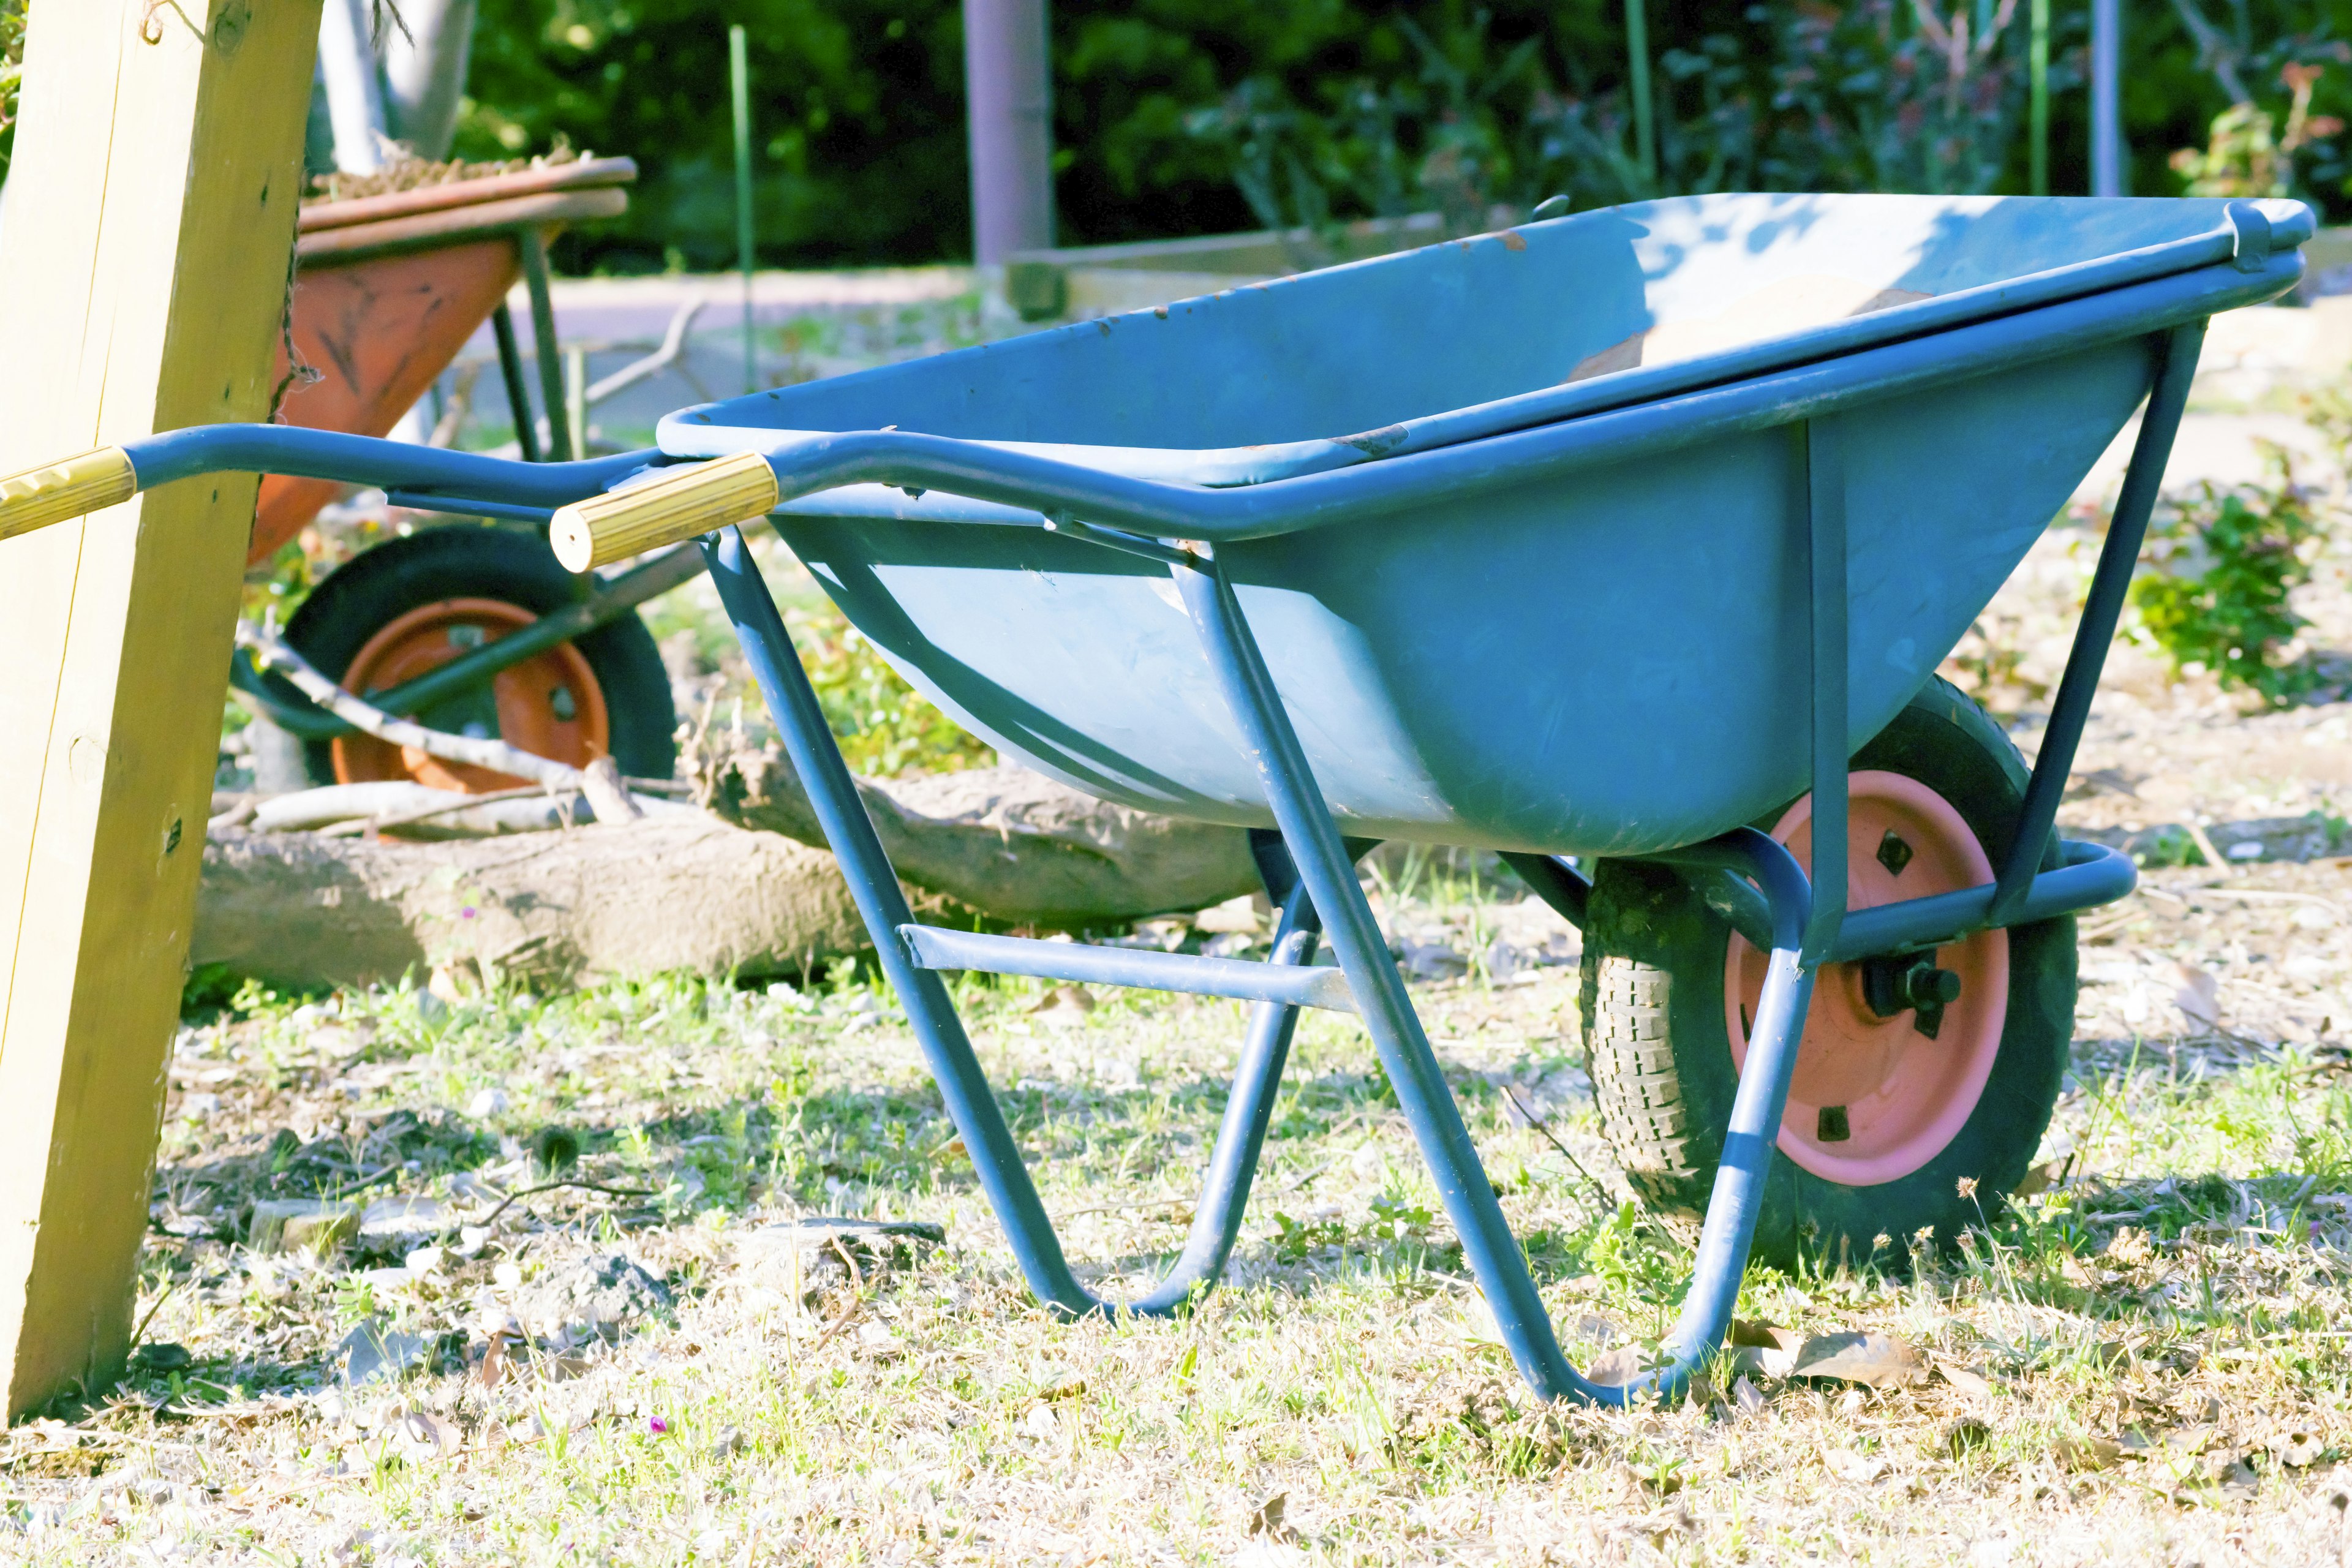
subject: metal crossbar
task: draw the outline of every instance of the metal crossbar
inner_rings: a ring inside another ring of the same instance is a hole
[[[1345,975],[1338,967],[1261,963],[1148,950],[1054,942],[908,924],[898,931],[917,965],[932,970],[961,970],[1212,995],[1352,1013],[1358,1011]]]

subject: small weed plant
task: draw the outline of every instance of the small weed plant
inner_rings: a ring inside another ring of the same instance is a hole
[[[2288,646],[2305,622],[2291,608],[2291,595],[2310,579],[2313,559],[2326,529],[2310,493],[2295,483],[2284,455],[2273,448],[2271,483],[2223,488],[2206,482],[2152,527],[2147,553],[2155,569],[2135,582],[2132,596],[2143,626],[2181,675],[2210,671],[2226,689],[2252,692],[2271,706],[2284,706],[2310,689],[2314,671],[2286,657]]]
[[[882,657],[868,639],[829,605],[787,615],[793,639],[828,721],[852,770],[862,775],[887,776],[908,773],[945,772],[992,763],[993,750],[959,726],[908,683]]]

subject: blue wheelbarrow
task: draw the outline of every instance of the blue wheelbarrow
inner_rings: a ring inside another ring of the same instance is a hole
[[[1539,1394],[1609,1404],[1678,1391],[1719,1345],[1750,1252],[1858,1257],[1950,1236],[2020,1178],[2051,1113],[2073,1025],[2075,911],[2122,897],[2135,872],[2113,851],[2054,838],[2053,819],[2212,312],[2276,298],[2296,283],[2311,215],[2294,203],[1725,195],[1597,211],[668,416],[656,450],[590,463],[529,466],[298,429],[223,426],[163,434],[0,483],[0,537],[206,471],[255,470],[379,484],[399,503],[541,522],[574,572],[696,537],[898,994],[1032,1289],[1061,1312],[1178,1312],[1221,1272],[1234,1241],[1299,1008],[1355,1012],[1370,1033],[1507,1346]],[[1658,1364],[1626,1384],[1593,1384],[1568,1364],[1352,865],[1386,837],[1492,848],[1585,933],[1585,1028],[1604,1126],[1645,1199],[1700,1224],[1690,1293]],[[855,624],[938,704],[1008,753],[1108,800],[1248,827],[1279,922],[1265,963],[1039,941],[929,927],[913,920],[738,526],[765,516]],[[953,969],[1192,992],[1257,1004],[1187,1247],[1157,1289],[1118,1305],[1090,1293],[1070,1268],[940,978]],[[1933,672],[2111,440],[2144,405],[2136,449],[2034,765]]]

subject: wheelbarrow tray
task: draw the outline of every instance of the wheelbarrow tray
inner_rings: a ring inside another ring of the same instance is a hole
[[[1848,548],[1849,749],[1882,730],[1949,651],[2143,400],[2159,329],[2290,287],[2294,258],[2244,258],[2221,202],[1734,196],[1659,203],[1559,220],[671,416],[660,431],[666,452],[699,456],[877,426],[959,437],[1137,478],[1223,486],[1283,479],[1354,489],[1342,521],[1218,544],[1327,801],[1349,833],[1538,852],[1630,856],[1702,841],[1802,793],[1809,765],[1803,465],[1782,429],[1793,407],[1838,416]],[[853,622],[927,696],[1008,753],[1096,795],[1138,806],[1251,826],[1270,822],[1260,781],[1163,570],[1037,529],[1034,510],[866,485],[789,502],[776,518],[785,538]],[[1578,447],[1574,463],[1516,467],[1507,447]],[[1412,485],[1409,475],[1453,464],[1455,483]],[[2309,219],[2277,203],[2283,228]]]
[[[621,214],[636,166],[628,159],[602,159],[458,181],[363,198],[307,204],[301,213],[291,311],[272,376],[287,383],[281,417],[289,425],[371,436],[389,433],[499,306],[524,271],[523,231],[551,237],[568,224]],[[247,563],[263,562],[307,525],[342,487],[333,480],[270,476],[262,479]],[[310,381],[289,376],[289,348],[316,375]]]

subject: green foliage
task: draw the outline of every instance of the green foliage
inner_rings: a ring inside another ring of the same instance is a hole
[[[830,605],[789,613],[787,619],[812,684],[851,770],[865,776],[888,776],[908,772],[940,772],[993,763],[993,750],[958,726],[907,682],[884,660],[866,637]]]
[[[952,0],[752,0],[724,11],[697,0],[484,0],[455,153],[468,160],[508,159],[566,135],[574,146],[637,158],[644,173],[625,218],[567,238],[564,259],[575,265],[592,257],[632,271],[674,263],[705,268],[730,266],[735,255],[727,23],[746,26],[754,99],[755,190],[761,249],[809,265],[843,260],[929,259],[966,226],[960,18]]]
[[[1433,206],[1475,227],[1487,208],[1565,192],[1583,207],[1651,193],[1738,189],[2021,190],[2024,5],[1995,0],[1706,0],[1648,7],[1657,118],[1654,176],[1633,157],[1622,0],[1063,0],[1051,8],[1057,210],[1066,245],[1230,231],[1280,217],[1310,222]],[[483,0],[457,155],[484,162],[569,142],[639,161],[643,174],[627,216],[567,232],[558,249],[566,268],[627,271],[730,266],[734,241],[725,24],[748,27],[752,71],[758,243],[763,260],[802,266],[950,259],[969,253],[961,21],[954,0],[746,0],[721,11],[700,0]],[[2242,102],[2279,124],[2294,114],[2285,69],[2349,60],[2337,8],[2293,0],[2232,0],[2214,23],[2199,0],[2137,10],[2125,34],[2124,110],[2136,193],[2167,195],[2198,175],[2166,168],[2171,150],[2206,142],[2216,116]],[[2052,179],[2060,193],[2084,189],[2084,12],[2053,5]],[[2289,187],[2340,221],[2352,213],[2339,140],[2315,132],[2289,151]],[[0,121],[6,119],[26,0],[0,0]],[[2352,70],[2316,79],[2306,110],[2314,123],[2352,112]],[[0,174],[12,132],[0,125]]]
[[[1650,194],[1724,189],[2023,189],[2024,7],[1988,0],[1862,0],[1856,5],[1721,0],[1649,7],[1658,145],[1654,177],[1633,156],[1622,0],[1066,0],[1051,8],[1060,239],[1087,244],[1436,208],[1474,227],[1495,203],[1522,207],[1557,192],[1584,207]],[[567,135],[574,145],[635,157],[645,171],[628,217],[566,235],[563,264],[621,270],[730,265],[734,243],[723,21],[741,20],[751,35],[760,251],[767,261],[810,265],[950,258],[969,253],[960,12],[949,0],[751,0],[721,17],[696,0],[485,0],[458,155],[502,159]],[[2134,191],[2159,195],[2181,187],[2164,160],[2242,99],[2286,113],[2281,68],[2346,58],[2329,15],[2287,0],[2234,0],[2227,26],[2210,26],[2186,0],[2136,15],[2126,33],[2125,107]],[[2061,193],[2084,188],[2084,14],[2053,6],[2052,180]],[[2317,136],[2294,153],[2294,190],[2343,216],[2345,163],[2334,141]],[[2352,109],[2352,72],[2334,71],[2315,88],[2314,117]]]
[[[2151,528],[2149,553],[2158,570],[2142,574],[2131,590],[2140,620],[2179,672],[2211,671],[2227,689],[2252,691],[2271,705],[2284,705],[2309,689],[2315,677],[2307,665],[2282,663],[2281,651],[2305,622],[2289,606],[2290,595],[2311,577],[2311,557],[2323,536],[2323,526],[2308,494],[2294,484],[2283,453],[2273,448],[2276,479],[2266,485],[2223,488],[2206,482]]]
[[[21,80],[27,0],[0,0],[0,179],[5,179],[13,143],[13,131]]]
[[[2026,87],[2026,28],[2016,25],[2016,0],[2004,0],[1997,10],[1961,0],[1865,0],[1849,6],[1800,5],[1771,11],[1773,107],[1778,111],[1762,160],[1768,188],[1981,194],[2000,184],[2024,119]],[[2063,68],[2056,87],[2073,86]]]
[[[2289,65],[2281,73],[2292,94],[2284,132],[2278,132],[2273,115],[2252,101],[2236,102],[2212,121],[2207,150],[2183,149],[2172,155],[2171,167],[2188,181],[2187,195],[2198,196],[2284,197],[2290,194],[2294,174],[2294,154],[2344,129],[2341,120],[2309,113],[2315,87],[2324,75],[2322,67]]]

